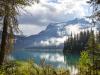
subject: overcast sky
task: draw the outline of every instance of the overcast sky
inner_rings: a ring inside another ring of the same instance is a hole
[[[87,0],[40,0],[40,3],[39,4],[35,4],[30,7],[25,7],[25,10],[27,10],[27,12],[21,12],[21,16],[19,18],[19,28],[23,31],[24,35],[28,35],[27,36],[36,34],[40,32],[42,30],[44,30],[49,23],[60,22],[62,22],[70,20],[76,18],[82,18],[90,14],[90,8],[89,4],[86,3]]]

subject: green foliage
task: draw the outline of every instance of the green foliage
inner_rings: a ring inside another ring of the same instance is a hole
[[[81,56],[79,60],[78,67],[79,71],[79,75],[100,75],[100,60],[94,60],[94,63],[93,60],[90,56],[88,52],[89,51],[83,51],[82,53],[81,51]],[[99,57],[100,57],[100,56],[99,55]]]
[[[62,68],[55,68],[52,66],[48,64],[46,64],[42,66],[36,64],[31,60],[30,60],[26,62],[24,61],[12,61],[3,65],[4,66],[0,67],[0,75],[70,75],[69,70]]]
[[[89,71],[90,67],[92,63],[91,64],[91,60],[87,51],[82,51],[81,54],[79,61],[78,66],[80,72],[78,73],[81,75],[86,75]]]
[[[81,54],[79,61],[79,65],[82,66],[86,66],[91,64],[91,60],[87,51],[82,51]]]
[[[79,54],[81,55],[79,60],[78,67],[79,71],[79,75],[99,75],[100,73],[99,74],[100,70],[100,31],[96,34],[94,34],[94,32],[91,28],[91,31],[87,31],[81,32],[79,33],[81,34],[75,35],[73,38],[71,33],[71,35],[64,43],[64,49],[63,51],[66,56],[66,54],[69,55],[66,53],[73,54]]]
[[[100,31],[99,34],[95,35],[94,36],[94,32],[92,30],[91,32],[93,33],[91,33],[87,43],[87,46],[86,51],[81,52],[81,55],[78,66],[79,66],[79,70],[81,75],[88,75],[86,74],[91,75],[99,75],[100,69],[100,58],[99,60],[100,56]]]

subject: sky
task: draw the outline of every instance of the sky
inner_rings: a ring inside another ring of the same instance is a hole
[[[90,8],[89,4],[86,3],[87,0],[40,0],[40,3],[39,4],[35,4],[31,6],[25,7],[23,11],[21,11],[21,16],[18,17],[19,21],[19,27],[21,31],[22,29],[23,34],[27,36],[33,35],[37,34],[43,30],[45,30],[45,28],[49,25],[47,24],[58,22],[63,22],[74,19],[75,18],[82,18],[86,16],[90,15],[91,11],[90,13]]]

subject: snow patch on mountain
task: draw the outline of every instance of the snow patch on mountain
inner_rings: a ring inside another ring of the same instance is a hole
[[[41,31],[39,34],[30,36],[25,38],[22,40],[17,40],[16,45],[15,43],[16,48],[31,48],[29,47],[33,48],[31,47],[38,47],[36,48],[41,47],[56,47],[60,46],[63,47],[64,40],[65,41],[68,37],[69,35],[70,37],[71,33],[74,34],[76,34],[83,30],[87,29],[91,27],[91,23],[85,19],[81,18],[83,19],[79,19],[77,18],[75,19],[70,21],[58,23],[50,23],[45,30]]]

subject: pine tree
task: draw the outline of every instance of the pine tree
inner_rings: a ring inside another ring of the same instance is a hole
[[[78,53],[78,54],[83,50],[85,50],[87,42],[89,38],[88,35],[90,34],[86,31],[82,32],[79,32],[81,33],[73,36],[75,37],[73,37],[71,32],[71,36],[69,37],[68,38],[64,43],[64,51],[67,51],[64,53],[69,53],[67,52],[72,53]],[[87,33],[88,33],[88,34],[87,35]]]
[[[99,35],[98,33],[95,37],[94,32],[92,29],[89,40],[88,41],[87,48],[88,54],[89,54],[92,61],[92,69],[93,75],[94,75],[98,72],[96,72],[99,67],[100,70],[100,64],[99,66],[100,58],[99,60],[100,56],[100,43],[97,42],[99,41],[95,41],[99,39],[98,38],[97,36]]]
[[[24,6],[28,6],[32,4],[36,1],[38,2],[38,0],[0,0],[0,17],[1,17],[5,18],[3,20],[3,26],[2,37],[1,42],[0,57],[0,65],[2,65],[3,64],[7,49],[6,46],[7,46],[7,42],[5,41],[7,41],[8,33],[11,34],[13,34],[14,31],[18,32],[19,31],[18,28],[18,24],[17,17],[15,16],[17,16],[19,12],[18,11],[20,7],[22,8]],[[10,35],[9,37],[11,37]]]

